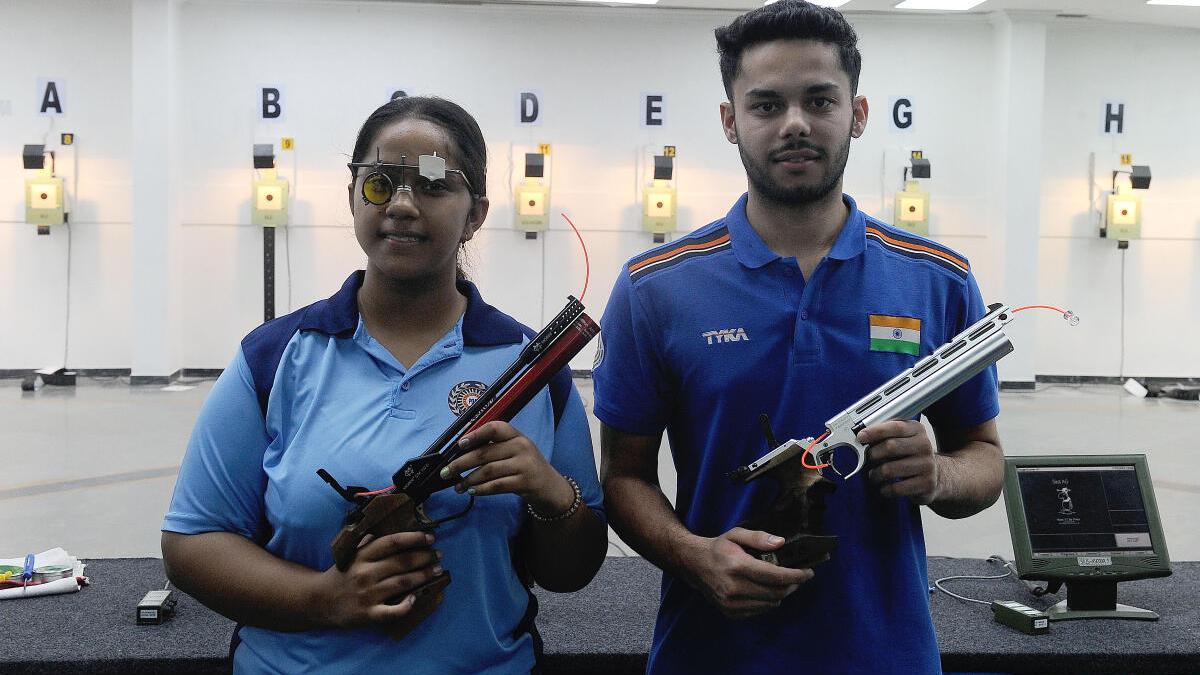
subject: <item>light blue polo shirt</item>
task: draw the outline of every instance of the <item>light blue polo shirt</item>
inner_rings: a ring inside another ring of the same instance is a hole
[[[630,259],[618,278],[602,322],[603,355],[594,371],[596,417],[611,427],[634,434],[668,433],[678,477],[677,514],[692,533],[715,536],[766,510],[777,490],[772,480],[736,485],[727,475],[770,450],[756,420],[765,412],[779,441],[823,434],[824,422],[979,319],[987,311],[965,258],[937,243],[900,231],[860,212],[849,195],[842,197],[851,212],[833,247],[807,280],[802,277],[795,258],[782,258],[769,249],[747,221],[744,195],[723,218],[681,239]],[[815,579],[787,598],[780,608],[748,620],[727,620],[690,586],[665,574],[649,665],[650,673],[860,673],[908,675],[940,671],[940,658],[928,609],[926,559],[918,507],[905,499],[885,499],[868,485],[865,472],[842,482],[827,502],[825,532],[840,537],[833,559],[817,568]],[[982,373],[925,411],[934,426],[963,427],[983,423],[999,414],[995,368]],[[917,354],[871,349],[872,316],[920,322]]]
[[[359,271],[332,297],[262,326],[244,340],[238,354],[214,385],[195,425],[162,530],[188,534],[225,530],[260,540],[273,555],[321,571],[333,565],[330,545],[352,508],[315,473],[323,467],[343,484],[378,489],[389,485],[392,474],[407,460],[423,452],[482,387],[492,382],[514,359],[533,332],[482,301],[473,284],[459,282],[469,306],[460,322],[408,369],[367,333],[358,314],[356,294],[363,280]],[[453,673],[529,673],[540,653],[540,641],[532,623],[537,603],[514,572],[512,541],[525,521],[525,504],[516,495],[480,496],[468,515],[437,527],[435,544],[452,579],[441,606],[411,634],[396,642],[377,629],[280,632],[243,626],[233,660],[236,673],[356,672]],[[511,421],[564,474],[575,478],[589,507],[600,510],[601,499],[584,407],[565,369]],[[425,502],[432,519],[460,511],[468,497],[444,489]]]

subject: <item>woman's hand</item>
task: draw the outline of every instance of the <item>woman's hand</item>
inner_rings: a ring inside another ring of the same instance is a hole
[[[403,618],[412,608],[416,598],[408,592],[442,574],[441,553],[431,548],[435,537],[424,532],[402,532],[375,538],[369,536],[364,539],[349,568],[344,572],[334,566],[322,573],[320,598],[328,609],[330,623],[340,627],[354,627],[375,624],[384,624]]]
[[[538,513],[551,516],[565,512],[574,503],[574,490],[562,475],[551,466],[536,446],[509,423],[493,420],[462,438],[459,443],[461,448],[470,450],[449,464],[442,472],[443,479],[475,469],[455,488],[460,492],[466,491],[474,495],[493,495],[507,493],[519,495]]]

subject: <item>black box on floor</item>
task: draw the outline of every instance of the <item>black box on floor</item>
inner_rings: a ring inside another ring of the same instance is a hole
[[[163,623],[173,612],[176,602],[171,596],[171,591],[167,590],[148,591],[136,607],[136,625],[155,625]]]
[[[51,371],[39,371],[38,375],[42,378],[44,384],[54,386],[76,386],[76,371],[68,371],[64,368]]]

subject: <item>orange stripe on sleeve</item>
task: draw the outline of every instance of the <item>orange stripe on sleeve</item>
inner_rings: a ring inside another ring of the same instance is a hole
[[[694,250],[703,250],[722,245],[729,241],[729,235],[727,234],[713,241],[697,244],[693,244],[668,250],[655,256],[642,261],[630,267],[628,272],[631,274],[642,268],[681,253]]]
[[[939,250],[922,245],[895,239],[889,236],[885,233],[873,227],[866,227],[867,231],[877,236],[891,244],[903,248],[930,253],[960,267],[965,270],[969,270],[969,264],[964,260]]]

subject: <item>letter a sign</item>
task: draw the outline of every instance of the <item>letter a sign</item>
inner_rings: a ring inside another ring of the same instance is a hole
[[[59,78],[37,78],[37,85],[38,114],[45,116],[62,116],[64,112],[64,83]]]

